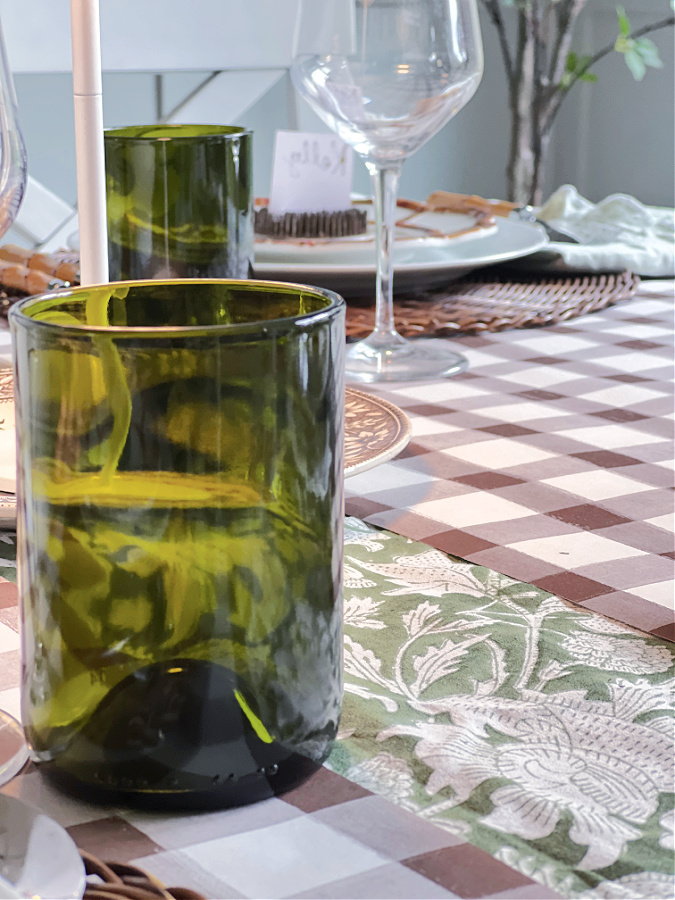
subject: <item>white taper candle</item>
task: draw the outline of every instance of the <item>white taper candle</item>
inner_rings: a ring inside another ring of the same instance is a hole
[[[72,61],[75,125],[81,284],[108,283],[108,265],[105,176],[99,10],[98,0],[71,0]]]

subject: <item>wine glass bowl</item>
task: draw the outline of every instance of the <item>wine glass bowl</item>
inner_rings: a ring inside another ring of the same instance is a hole
[[[471,99],[482,77],[483,54],[475,0],[321,0],[300,0],[291,69],[292,84],[319,117],[363,158],[372,180],[376,230],[377,278],[375,332],[365,340],[349,348],[346,367],[349,379],[366,382],[421,379],[453,374],[466,367],[466,360],[445,344],[408,342],[395,331],[393,316],[393,247],[398,183],[403,162],[438,132]]]
[[[6,232],[14,221],[23,197],[27,176],[27,165],[25,147],[17,119],[17,105],[14,87],[9,67],[0,22],[0,237]],[[10,779],[23,767],[28,755],[20,726],[11,716],[0,710],[0,786]]]

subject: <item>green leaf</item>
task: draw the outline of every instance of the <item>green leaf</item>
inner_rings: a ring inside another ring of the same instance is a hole
[[[635,48],[638,52],[642,60],[646,66],[657,68],[662,68],[663,64],[660,58],[657,47],[652,40],[646,37],[642,37],[635,40]]]
[[[587,55],[581,56],[572,51],[567,54],[565,65],[565,71],[561,79],[560,83],[563,88],[569,87],[575,80],[590,82],[596,82],[598,77],[590,72],[581,73],[583,69],[590,61],[591,57]]]
[[[636,81],[642,81],[646,71],[646,66],[639,52],[634,47],[629,49],[625,53],[625,60],[628,67]]]
[[[617,7],[617,12],[620,34],[626,38],[631,32],[631,27],[630,22],[623,7]]]

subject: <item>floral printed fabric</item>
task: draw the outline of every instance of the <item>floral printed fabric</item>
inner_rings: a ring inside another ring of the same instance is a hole
[[[345,695],[340,737],[328,764],[334,770],[428,820],[458,834],[519,871],[568,897],[671,899],[675,894],[673,871],[673,759],[675,670],[672,645],[567,604],[543,591],[349,518],[345,537]]]
[[[0,577],[13,582],[16,582],[16,539],[14,534],[0,530]]]

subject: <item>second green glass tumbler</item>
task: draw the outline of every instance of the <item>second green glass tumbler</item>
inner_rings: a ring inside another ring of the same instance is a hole
[[[253,243],[252,134],[240,127],[209,125],[151,125],[109,129],[104,132],[110,281],[156,278],[248,278],[252,276]]]

